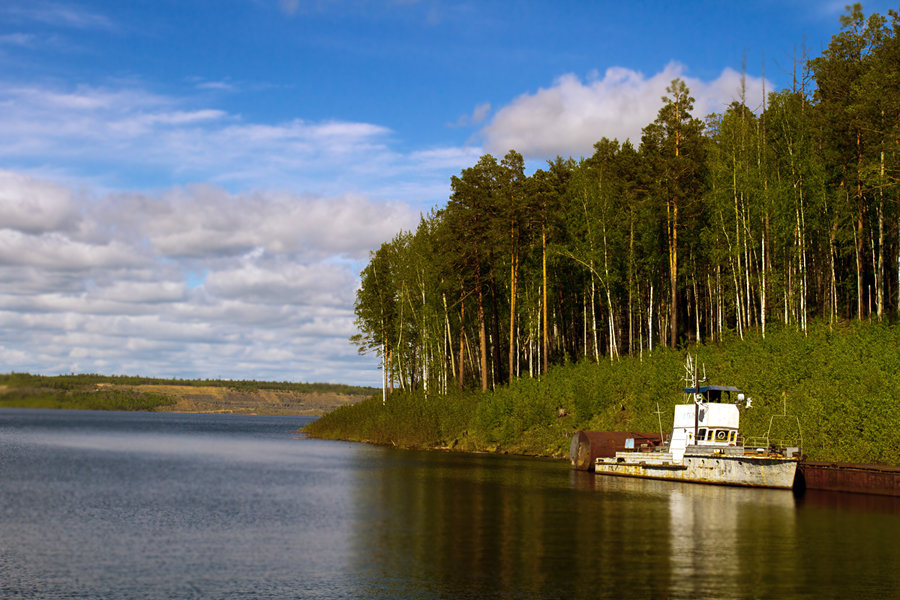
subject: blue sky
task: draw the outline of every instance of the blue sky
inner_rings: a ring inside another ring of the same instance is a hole
[[[346,339],[354,332],[352,306],[359,271],[370,251],[447,199],[450,178],[486,152],[502,155],[512,146],[524,154],[531,170],[557,154],[580,157],[602,136],[639,140],[640,129],[655,118],[665,86],[677,75],[686,80],[696,98],[696,116],[719,110],[739,97],[742,64],[745,60],[747,104],[759,108],[763,92],[790,86],[795,57],[817,55],[835,32],[845,3],[804,0],[721,2],[482,2],[324,0],[86,1],[5,0],[0,6],[0,334],[0,371],[129,373],[158,376],[246,378],[379,384],[376,358],[359,356]],[[881,1],[863,3],[867,14],[899,6]]]

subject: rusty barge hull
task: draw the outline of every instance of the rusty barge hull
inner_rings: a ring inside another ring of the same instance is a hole
[[[573,437],[570,446],[570,462],[576,470],[587,471],[593,471],[595,462],[599,458],[615,457],[617,451],[625,451],[629,442],[634,449],[642,446],[657,447],[662,443],[662,437],[659,433],[636,432],[579,430]]]
[[[800,463],[798,474],[799,483],[804,489],[873,494],[888,496],[900,497],[900,467],[843,463],[805,461]]]
[[[743,456],[716,456],[705,454],[692,455],[686,454],[681,462],[675,462],[669,453],[646,453],[637,457],[630,453],[617,453],[616,458],[598,459],[595,464],[595,473],[599,475],[632,477],[698,483],[750,487],[789,489],[793,487],[798,463],[796,459],[769,457]]]

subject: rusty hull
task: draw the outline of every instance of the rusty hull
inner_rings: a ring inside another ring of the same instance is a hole
[[[595,467],[596,474],[670,480],[684,482],[753,487],[792,489],[798,460],[780,457],[740,456],[712,455],[708,454],[694,455],[686,454],[682,463],[673,462],[670,453],[653,453],[642,460],[631,453],[620,453],[617,458],[598,461]]]
[[[827,462],[804,461],[799,464],[798,475],[801,485],[806,489],[875,494],[889,496],[900,497],[900,467]]]

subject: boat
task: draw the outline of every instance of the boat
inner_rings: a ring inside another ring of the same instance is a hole
[[[751,406],[751,402],[738,387],[696,384],[683,389],[688,401],[675,406],[672,432],[664,444],[654,447],[645,445],[641,448],[631,444],[628,449],[616,452],[614,457],[597,457],[593,466],[596,475],[634,477],[710,484],[789,489],[793,486],[800,456],[799,420],[797,426],[798,439],[789,441],[771,440],[772,420],[765,437],[744,440],[739,433],[740,411]]]

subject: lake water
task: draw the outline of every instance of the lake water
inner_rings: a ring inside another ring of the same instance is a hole
[[[0,598],[686,598],[900,598],[900,504],[895,499],[809,492],[799,499],[787,491],[745,489],[600,477],[572,471],[566,462],[501,456],[407,451],[363,445],[305,439],[295,431],[309,419],[294,417],[50,411],[0,409]]]

